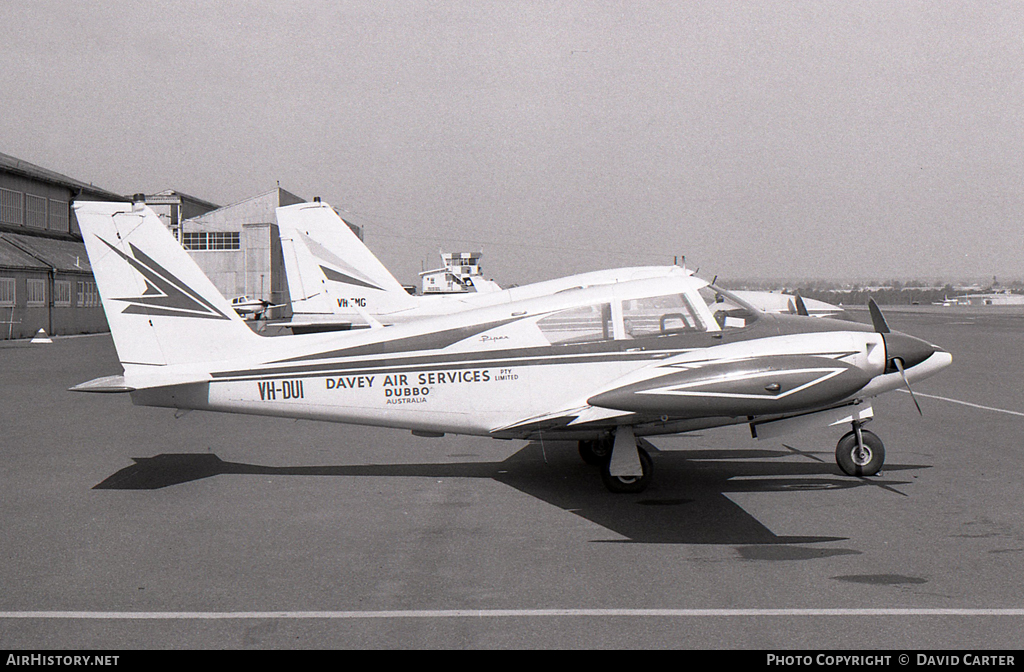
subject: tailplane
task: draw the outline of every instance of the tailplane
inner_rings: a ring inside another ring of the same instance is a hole
[[[141,204],[81,201],[74,206],[118,356],[127,374],[133,369],[155,371],[151,367],[194,364],[238,357],[245,348],[262,341],[245,323],[149,207]]]

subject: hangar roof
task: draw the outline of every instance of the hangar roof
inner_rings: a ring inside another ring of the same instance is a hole
[[[165,204],[173,204],[188,201],[205,207],[209,210],[219,209],[219,205],[177,190],[168,189],[154,194],[145,194],[145,201],[148,205]]]
[[[0,170],[80,191],[81,193],[107,200],[119,201],[124,200],[123,196],[105,190],[45,168],[27,162],[6,154],[0,153]]]
[[[50,267],[25,252],[12,244],[5,239],[5,234],[0,234],[0,268],[13,268],[31,270],[48,270]]]
[[[15,268],[30,270],[48,270],[55,267],[59,272],[76,273],[92,273],[84,243],[68,240],[46,238],[3,232],[0,236],[0,267]]]

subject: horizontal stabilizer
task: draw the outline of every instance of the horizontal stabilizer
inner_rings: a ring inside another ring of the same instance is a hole
[[[98,393],[119,393],[132,392],[134,388],[127,386],[123,375],[111,375],[90,380],[71,387],[68,391]]]
[[[212,378],[209,373],[201,371],[183,371],[179,369],[169,369],[165,367],[135,367],[128,370],[125,374],[108,376],[95,379],[73,386],[68,390],[79,392],[108,393],[120,393],[152,388],[198,383],[209,382]]]

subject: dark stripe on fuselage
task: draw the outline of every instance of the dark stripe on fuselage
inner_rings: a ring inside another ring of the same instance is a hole
[[[523,319],[523,316],[484,323],[390,340],[385,340],[356,346],[280,360],[274,363],[296,362],[332,358],[343,358],[390,354],[399,354],[417,351],[440,350],[453,344],[489,330]]]
[[[216,372],[211,374],[214,379],[239,381],[280,377],[370,374],[385,370],[396,373],[425,370],[455,370],[485,367],[508,368],[518,366],[555,365],[625,361],[656,361],[698,349],[761,338],[791,334],[836,331],[874,331],[868,325],[817,318],[765,315],[750,327],[722,332],[685,332],[627,340],[607,340],[598,342],[447,354],[438,352],[442,348],[511,321],[506,320],[475,326],[287,359],[268,364],[263,368]],[[402,357],[365,359],[391,353],[407,355]],[[274,366],[290,362],[311,362],[289,366]],[[830,355],[838,358],[853,353],[837,352]],[[721,339],[714,337],[716,333],[725,334]],[[417,349],[423,354],[413,354]]]
[[[387,371],[397,373],[419,371],[459,370],[477,368],[506,368],[526,366],[616,362],[621,361],[656,361],[680,354],[688,350],[627,353],[617,352],[602,354],[537,354],[537,347],[515,351],[506,351],[491,353],[462,353],[450,355],[426,355],[422,357],[407,357],[399,360],[391,359],[325,362],[298,367],[255,369],[230,372],[214,372],[211,377],[218,380],[250,380],[271,378],[310,377],[339,374],[354,375]]]

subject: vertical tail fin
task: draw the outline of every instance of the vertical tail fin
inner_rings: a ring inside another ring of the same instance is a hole
[[[262,339],[252,332],[149,207],[139,204],[84,201],[74,205],[97,285],[119,358],[125,367],[190,364],[238,357],[240,349],[257,344]]]
[[[281,207],[276,210],[282,245],[294,321],[312,317],[342,319],[357,323],[365,322],[361,314],[383,315],[413,307],[418,304],[356,235],[331,206],[321,201]]]

